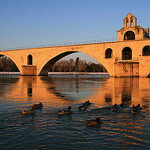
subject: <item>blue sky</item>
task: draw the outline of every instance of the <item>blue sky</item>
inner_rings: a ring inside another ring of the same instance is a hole
[[[83,41],[98,40],[110,38],[116,38],[116,31],[123,27],[123,20],[129,12],[133,14],[137,19],[138,24],[145,28],[150,27],[150,9],[149,11],[150,1],[148,0],[124,0],[126,1],[118,0],[56,0],[0,0],[0,49],[15,48],[29,46],[49,45],[50,44],[68,42],[78,42]]]

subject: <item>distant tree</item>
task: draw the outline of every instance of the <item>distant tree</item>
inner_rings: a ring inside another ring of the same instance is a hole
[[[93,62],[90,66],[92,70],[92,72],[95,72],[96,68],[96,66]]]
[[[69,72],[72,72],[75,64],[73,59],[69,59]]]
[[[84,61],[79,59],[79,57],[77,57],[75,61],[73,59],[65,60],[60,60],[54,64],[51,70],[51,71],[62,72],[74,72],[72,71],[79,72],[107,72],[105,68],[100,63],[96,64],[92,62],[89,62],[88,65],[84,59]]]
[[[86,65],[84,61],[80,60],[79,61],[78,65],[79,63],[78,67],[78,71],[81,72],[85,71],[84,72],[87,70],[86,69]]]
[[[8,57],[4,56],[2,56],[1,59],[1,65],[2,71],[5,71],[3,72],[8,71],[9,67],[8,66],[9,60],[8,62]]]
[[[12,60],[5,56],[1,56],[3,57],[0,57],[0,70],[5,72],[8,71],[6,72],[13,71],[19,71],[17,67]]]
[[[59,72],[61,72],[62,69],[61,62],[57,62],[57,67]]]
[[[78,72],[79,70],[79,57],[77,57],[75,63],[75,72]]]
[[[69,67],[69,61],[67,60],[63,60],[61,61],[62,65],[63,71],[66,72],[70,69],[68,69]]]
[[[55,62],[52,66],[52,72],[54,72],[56,67],[56,63]]]

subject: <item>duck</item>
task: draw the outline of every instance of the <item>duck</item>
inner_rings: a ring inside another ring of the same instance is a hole
[[[127,108],[129,106],[127,105],[126,105],[123,101],[120,105],[121,108]]]
[[[86,110],[88,108],[88,104],[87,106],[84,102],[82,106],[79,106],[79,110]]]
[[[86,106],[91,104],[89,100],[87,101],[82,105],[85,105]]]
[[[34,114],[36,112],[32,109],[25,109],[27,110],[22,110],[22,115],[27,115]]]
[[[132,114],[137,113],[140,111],[140,104],[139,104],[136,106],[133,104],[131,111],[131,113],[134,113]]]
[[[43,104],[41,103],[37,104],[32,105],[32,108],[30,108],[34,110],[38,109],[42,109],[43,108]]]
[[[80,106],[79,105],[79,110],[86,110],[88,108],[84,105]]]
[[[79,106],[79,110],[86,110],[90,104],[91,104],[89,100],[85,102],[84,102],[82,106]]]
[[[94,120],[90,120],[87,122],[86,123],[87,126],[97,126],[101,124],[101,121],[99,117],[98,117]]]
[[[65,115],[70,114],[72,113],[71,109],[71,105],[70,107],[69,105],[68,110],[58,110],[58,115],[64,115],[67,114]]]
[[[119,107],[120,109],[119,105],[115,104],[111,107],[111,111],[114,112],[118,112],[120,110]]]

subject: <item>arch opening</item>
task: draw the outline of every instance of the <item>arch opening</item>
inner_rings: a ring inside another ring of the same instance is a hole
[[[33,63],[33,58],[31,54],[29,55],[28,56],[27,61],[27,65],[32,65]]]
[[[108,58],[112,58],[112,50],[113,49],[109,48],[107,50],[106,48],[105,55],[106,60]]]
[[[39,74],[40,76],[44,75],[48,75],[48,72],[107,72],[103,65],[102,65],[92,57],[83,53],[81,53],[77,51],[70,51],[58,55],[47,62],[41,70]],[[87,57],[91,57],[91,61],[87,62],[86,61],[85,59],[89,58]],[[94,60],[96,61],[92,61],[92,59]],[[102,69],[101,70],[101,71],[98,70]]]
[[[14,62],[8,57],[4,55],[0,55],[0,72],[20,72],[18,68]]]
[[[127,47],[125,47],[122,52],[122,60],[132,60],[132,52],[131,48]]]
[[[150,46],[146,46],[143,48],[142,55],[145,56],[150,56]]]
[[[132,31],[127,31],[124,36],[124,40],[135,40],[135,33]]]
[[[77,52],[75,51],[71,51],[69,52],[65,52],[56,56],[47,62],[41,70],[39,74],[41,76],[45,75],[43,76],[48,75],[49,70],[52,69],[53,65],[54,63],[55,65],[55,61],[56,62],[60,59],[70,54],[75,53]]]

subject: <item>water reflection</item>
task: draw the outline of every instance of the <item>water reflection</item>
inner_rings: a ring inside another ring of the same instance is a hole
[[[66,105],[71,103],[71,101],[74,103],[78,103],[82,101],[89,100],[97,107],[101,107],[105,105],[112,105],[116,103],[119,104],[122,102],[124,102],[129,105],[135,104],[136,105],[139,103],[146,108],[149,108],[150,94],[150,79],[146,78],[101,78],[97,77],[77,76],[73,76],[45,77],[37,77],[19,76],[21,77],[6,78],[2,78],[0,83],[1,95],[13,98],[19,98],[25,101],[32,101],[32,103],[36,102],[44,102],[50,105],[57,106]],[[2,84],[5,83],[5,86]]]
[[[105,96],[105,101],[107,104],[108,102],[110,106],[112,103],[112,98],[111,94],[106,93]]]
[[[0,77],[0,98],[1,102],[0,109],[0,132],[1,130],[0,139],[1,137],[0,145],[2,149],[22,149],[26,147],[29,149],[60,149],[60,145],[62,149],[71,149],[76,147],[76,149],[86,149],[88,145],[92,150],[99,149],[110,149],[110,146],[116,149],[127,149],[131,150],[133,148],[138,150],[142,149],[147,149],[149,146],[149,121],[150,99],[150,78],[103,78],[95,76],[70,76],[36,77],[20,76],[18,77],[9,77],[11,78]],[[126,108],[118,113],[113,113],[107,109],[102,108],[108,105],[119,104],[123,101],[129,105],[136,104],[134,105],[140,104],[143,108],[140,113],[135,115],[131,114],[130,108]],[[31,107],[32,104],[42,102],[44,106],[43,110],[37,110],[35,115],[23,116],[21,114],[21,110],[25,107]],[[101,116],[102,124],[100,128],[87,128],[85,122],[89,119],[94,119],[98,116]],[[58,117],[57,112],[58,108],[66,108],[71,104],[73,113],[69,116],[62,116]],[[79,111],[77,107],[87,100],[88,100],[92,103],[86,111]]]
[[[32,96],[32,86],[31,88],[29,87],[28,86],[27,92],[28,96]]]

